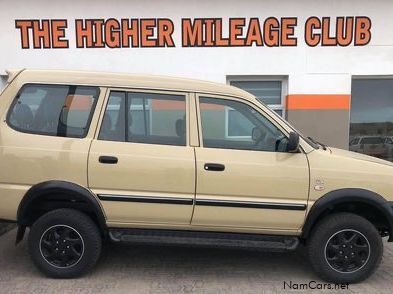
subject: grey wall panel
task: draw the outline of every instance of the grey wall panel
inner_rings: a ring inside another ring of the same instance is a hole
[[[344,149],[348,149],[349,141],[349,110],[287,110],[287,118],[289,122],[306,136],[310,136],[317,140],[330,146]]]

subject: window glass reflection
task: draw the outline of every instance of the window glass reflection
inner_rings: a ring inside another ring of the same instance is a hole
[[[393,79],[353,79],[352,84],[351,113],[350,126],[350,137],[349,150],[380,158],[391,161],[393,161]]]

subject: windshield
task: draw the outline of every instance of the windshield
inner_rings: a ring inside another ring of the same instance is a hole
[[[300,131],[297,130],[284,119],[278,114],[274,111],[273,111],[264,103],[258,99],[254,97],[258,103],[264,106],[268,109],[269,109],[269,113],[272,114],[284,124],[294,132],[295,132],[305,141],[311,146],[315,149],[319,149],[319,144],[316,142],[303,135]]]

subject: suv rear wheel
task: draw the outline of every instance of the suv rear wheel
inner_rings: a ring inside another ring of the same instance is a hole
[[[349,213],[338,213],[326,217],[315,227],[310,238],[307,243],[308,255],[311,264],[316,273],[323,279],[330,282],[339,283],[354,283],[359,282],[367,278],[374,272],[381,262],[383,251],[382,239],[377,230],[369,221],[357,215]]]
[[[102,242],[100,233],[94,222],[85,214],[79,211],[72,209],[58,209],[47,213],[42,216],[35,222],[31,228],[28,241],[30,255],[34,263],[42,272],[51,277],[58,278],[71,278],[80,276],[90,270],[96,263],[100,255]]]

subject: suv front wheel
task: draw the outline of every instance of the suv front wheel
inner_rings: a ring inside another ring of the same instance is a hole
[[[347,213],[337,213],[326,217],[313,229],[312,234],[307,243],[308,254],[309,260],[315,272],[323,279],[330,282],[339,283],[356,283],[362,281],[368,277],[374,272],[381,262],[383,251],[383,246],[382,239],[374,225],[364,218],[355,214]]]
[[[44,273],[48,276],[56,278],[71,278],[80,276],[90,270],[96,263],[100,255],[102,242],[100,233],[94,222],[85,214],[79,211],[72,209],[56,209],[45,214],[36,221],[31,228],[28,241],[30,255],[36,266]]]

